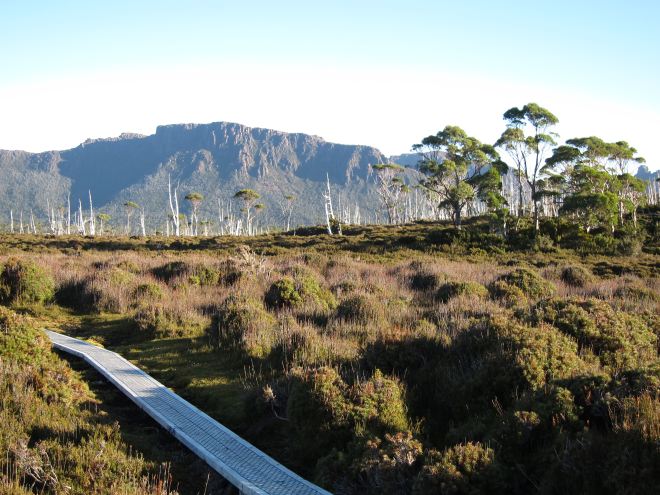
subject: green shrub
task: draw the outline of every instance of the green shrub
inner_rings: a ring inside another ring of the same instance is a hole
[[[424,466],[418,476],[413,489],[413,495],[429,495],[433,494],[446,495],[468,495],[476,493],[497,492],[496,482],[497,470],[495,462],[495,452],[490,448],[480,443],[467,442],[449,448],[442,452],[430,451]]]
[[[570,265],[562,268],[560,277],[563,282],[574,287],[583,287],[594,280],[594,276],[585,268],[578,265]]]
[[[508,284],[519,288],[527,298],[533,299],[550,298],[555,292],[555,286],[541,277],[537,272],[523,268],[519,268],[511,272],[498,277],[497,281],[502,281]]]
[[[489,291],[492,298],[499,301],[507,307],[518,306],[527,302],[527,298],[521,289],[502,280],[498,280],[489,285]]]
[[[351,439],[350,414],[351,405],[347,399],[348,387],[336,370],[327,367],[323,367],[316,370],[305,370],[297,369],[293,371],[291,388],[287,403],[287,416],[290,422],[295,441],[291,446],[299,459],[316,459],[328,453],[332,448],[343,449]]]
[[[151,337],[158,338],[193,337],[202,335],[207,325],[206,320],[202,317],[194,313],[182,313],[178,311],[155,304],[146,304],[139,307],[133,316],[133,319],[139,331]]]
[[[437,299],[446,304],[450,299],[461,296],[488,297],[488,290],[481,284],[474,282],[448,282],[441,286],[438,290],[436,294]]]
[[[193,273],[192,267],[187,263],[183,261],[172,261],[153,269],[152,270],[153,275],[167,283],[169,283],[172,279]]]
[[[42,303],[50,301],[53,297],[55,293],[55,285],[51,276],[43,269],[31,261],[9,258],[0,268],[0,302],[4,304],[17,304]]]
[[[149,282],[137,286],[134,291],[134,295],[140,302],[145,301],[156,301],[160,300],[164,297],[164,293],[162,287],[157,284]]]
[[[352,412],[354,418],[356,432],[363,435],[367,430],[372,434],[381,435],[385,433],[393,433],[405,431],[410,428],[408,421],[406,408],[402,386],[395,380],[384,376],[378,368],[370,379],[358,384],[353,393],[355,405]]]
[[[270,287],[265,296],[266,305],[271,308],[295,307],[303,302],[303,298],[296,288],[295,281],[288,276],[273,283]]]
[[[639,367],[650,363],[657,359],[657,337],[640,317],[621,311],[615,311],[608,303],[595,299],[584,301],[574,299],[544,301],[535,308],[534,315],[536,319],[550,323],[566,334],[576,339],[581,348],[589,349],[599,357],[602,364],[618,371]]]
[[[123,260],[116,264],[117,268],[133,274],[139,274],[141,271],[140,266],[136,263],[132,261],[128,260]]]
[[[446,278],[438,274],[426,271],[418,271],[411,276],[410,283],[410,287],[415,290],[422,291],[431,291],[437,289],[440,284]]]
[[[314,275],[307,270],[298,268],[294,270],[294,277],[285,277],[273,283],[270,287],[265,296],[266,305],[271,308],[278,308],[300,306],[304,303],[314,306],[323,310],[334,309],[337,304],[333,294],[327,289],[321,286]]]
[[[277,332],[277,320],[265,310],[260,301],[250,298],[231,295],[217,309],[210,332],[212,344],[219,349],[226,349],[240,352],[251,358],[264,358],[269,355],[276,342]]]
[[[627,284],[616,289],[614,293],[614,296],[627,301],[630,301],[646,303],[657,303],[660,299],[660,295],[652,290],[641,285],[633,284]]]
[[[377,321],[383,318],[383,311],[384,313],[383,303],[370,296],[359,294],[347,298],[340,302],[337,308],[337,315],[342,319],[350,322],[354,322],[362,324],[367,324],[371,322]]]
[[[211,286],[218,285],[221,280],[221,272],[212,266],[203,265],[195,266],[194,274],[199,281],[199,285],[204,286]]]

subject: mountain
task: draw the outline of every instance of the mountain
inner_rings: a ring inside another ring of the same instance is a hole
[[[179,197],[183,212],[190,211],[183,197],[194,190],[206,196],[199,213],[199,218],[217,219],[219,201],[224,206],[237,190],[250,187],[261,193],[265,207],[260,224],[282,224],[278,203],[284,195],[292,194],[297,197],[293,224],[321,223],[324,218],[322,195],[327,177],[331,180],[336,204],[340,197],[344,206],[357,204],[364,213],[373,210],[376,199],[370,165],[386,162],[386,157],[377,149],[366,146],[329,143],[317,136],[248,127],[233,123],[219,122],[208,124],[187,124],[159,126],[154,135],[124,134],[110,139],[89,139],[73,149],[40,153],[0,150],[0,222],[7,224],[11,208],[16,221],[21,210],[25,220],[31,211],[44,224],[48,208],[64,206],[70,193],[73,210],[81,199],[84,209],[88,205],[88,191],[92,192],[95,208],[112,215],[115,224],[122,224],[124,216],[122,205],[130,199],[144,207],[148,224],[153,228],[162,228],[167,214],[167,184],[169,175],[173,184],[179,184]]]

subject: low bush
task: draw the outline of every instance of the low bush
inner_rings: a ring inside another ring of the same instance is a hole
[[[288,276],[273,283],[266,294],[265,299],[266,305],[271,308],[295,307],[303,302],[303,298],[298,291],[294,280]]]
[[[497,278],[496,281],[501,281],[520,289],[525,296],[531,299],[536,299],[549,298],[554,294],[556,290],[553,284],[542,278],[537,272],[524,268],[519,268]]]
[[[594,278],[590,271],[583,267],[578,265],[569,265],[562,268],[560,277],[563,282],[574,287],[583,287],[594,280]]]
[[[133,315],[133,319],[139,331],[151,338],[170,338],[193,337],[202,335],[208,325],[205,318],[194,312],[182,312],[175,309],[164,307],[155,303],[148,303],[140,306]]]
[[[454,298],[460,296],[469,296],[481,298],[484,298],[488,296],[488,290],[483,285],[476,282],[448,282],[441,286],[437,291],[436,296],[439,301],[445,303]]]
[[[261,302],[250,298],[231,295],[217,308],[210,331],[212,345],[219,349],[226,349],[239,352],[251,358],[266,358],[270,353],[276,343],[277,331],[277,320],[265,310]]]
[[[287,276],[273,283],[270,287],[265,296],[265,301],[267,306],[274,309],[299,306],[306,304],[322,310],[334,309],[337,304],[333,293],[321,285],[313,274],[306,270],[297,268],[294,272],[294,277]]]
[[[337,308],[337,316],[342,319],[351,322],[366,324],[380,320],[384,317],[384,311],[383,302],[376,299],[372,296],[360,294],[349,297],[340,302]]]
[[[134,291],[134,297],[138,299],[138,302],[148,302],[157,301],[161,300],[164,296],[164,292],[162,287],[157,284],[153,283],[145,283],[137,286]]]
[[[9,258],[0,268],[0,302],[4,304],[18,304],[41,303],[48,302],[54,297],[55,291],[55,285],[52,277],[43,269],[31,261]]]
[[[524,304],[527,302],[527,298],[522,290],[518,287],[501,280],[497,280],[490,284],[488,288],[492,298],[498,301],[506,307],[512,307]]]
[[[497,480],[498,470],[495,460],[495,453],[493,449],[477,442],[466,442],[449,448],[442,452],[432,451],[428,453],[426,461],[414,485],[413,494],[422,495],[441,494],[439,495],[484,493],[494,493],[498,491]]]
[[[535,318],[553,325],[566,334],[576,339],[581,349],[586,349],[596,354],[603,365],[616,372],[645,366],[657,360],[657,337],[640,317],[621,311],[616,311],[606,302],[594,299],[584,301],[574,300],[551,300],[540,303],[533,312]]]

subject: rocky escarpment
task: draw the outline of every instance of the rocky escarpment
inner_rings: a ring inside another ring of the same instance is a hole
[[[79,198],[86,199],[91,189],[97,208],[121,217],[121,205],[129,199],[145,207],[149,221],[155,224],[165,215],[168,175],[183,194],[192,190],[200,192],[207,198],[202,207],[202,214],[215,214],[217,203],[227,201],[238,188],[251,187],[261,192],[266,206],[264,220],[276,216],[278,199],[285,194],[292,194],[315,203],[300,210],[298,223],[316,223],[322,215],[322,205],[316,206],[327,175],[344,196],[343,201],[368,207],[374,199],[369,191],[371,172],[370,165],[387,161],[375,147],[329,143],[317,136],[249,127],[234,123],[218,122],[209,124],[184,124],[159,126],[154,135],[124,134],[110,139],[88,139],[74,149],[41,153],[30,153],[19,151],[0,151],[0,222],[7,223],[10,208],[16,211],[32,210],[44,221],[48,206],[65,204],[68,194],[75,205]]]

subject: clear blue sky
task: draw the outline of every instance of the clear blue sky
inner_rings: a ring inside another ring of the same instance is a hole
[[[567,108],[585,95],[593,99],[591,107],[562,115],[555,111],[562,122],[583,115],[586,123],[597,101],[614,105],[613,126],[602,131],[615,133],[619,124],[623,138],[635,144],[637,126],[657,125],[660,112],[660,2],[635,0],[623,1],[418,1],[365,0],[321,2],[299,1],[119,1],[105,2],[17,0],[0,5],[0,99],[15,98],[17,88],[45,88],[51,81],[102,74],[122,74],[139,82],[150,70],[161,77],[169,70],[207,70],[217,67],[286,67],[296,70],[328,68],[343,82],[356,72],[372,75],[374,85],[388,78],[390,70],[414,80],[432,72],[515,87],[542,88],[551,101],[537,101],[553,110],[553,92],[557,92],[557,108]],[[399,110],[390,124],[392,137],[369,135],[370,143],[392,152],[409,149],[393,137],[424,111],[416,100],[414,112],[402,113],[402,101],[416,89],[399,84],[400,91],[389,91]],[[34,129],[28,139],[21,131],[0,129],[0,148],[23,147],[38,149],[59,144],[40,137],[48,128]],[[300,121],[291,118],[281,124],[304,132],[326,131],[330,136],[356,142],[368,135],[337,132],[315,121],[305,122],[302,113]],[[471,107],[478,103],[469,92],[453,95],[454,108],[446,117],[460,117],[459,106],[476,115]],[[160,122],[150,122],[126,110],[122,130],[140,130]],[[457,124],[483,132],[485,141],[500,131],[471,117]],[[262,125],[246,94],[245,98],[247,124]],[[428,105],[437,115],[437,124],[423,133],[432,133],[445,125],[442,106]],[[501,113],[509,106],[527,103],[503,98],[499,116],[484,116],[488,121],[501,123]],[[40,108],[27,109],[35,120],[57,110],[41,103]],[[265,125],[279,123],[271,114],[276,111],[261,102]],[[206,117],[201,113],[172,112],[171,119]],[[429,103],[448,97],[442,87],[427,96]],[[74,144],[74,137],[59,129],[63,147]],[[219,102],[214,120],[227,120]],[[583,130],[578,122],[567,122],[568,130]],[[90,121],[89,132],[106,130]],[[637,143],[642,154],[660,158]],[[241,112],[234,108],[230,116],[240,120]],[[221,80],[232,79],[231,71],[224,71]],[[178,100],[187,98],[183,92],[171,96]],[[285,95],[295,107],[295,94]],[[157,117],[167,119],[167,111],[159,111]],[[3,112],[4,122],[15,116]],[[71,133],[80,132],[80,127],[70,126]],[[277,75],[282,86],[286,86],[282,74]],[[352,108],[360,120],[360,108]],[[185,83],[195,87],[191,77]],[[351,87],[339,84],[344,92]]]

